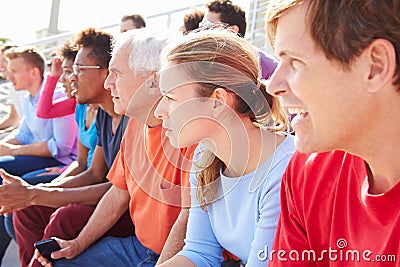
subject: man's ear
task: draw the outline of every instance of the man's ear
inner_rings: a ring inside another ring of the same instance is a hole
[[[239,27],[236,25],[231,25],[230,27],[232,31],[236,32],[234,33],[239,33]]]
[[[153,73],[149,78],[148,80],[149,86],[149,94],[155,94],[159,93],[159,75],[158,77],[157,73]]]
[[[32,75],[32,76],[36,77],[37,76],[41,76],[40,71],[38,67],[31,67],[31,71],[30,71]]]
[[[370,92],[375,92],[379,90],[385,86],[389,83],[393,83],[394,76],[396,67],[396,56],[395,49],[392,43],[385,39],[377,39],[372,41],[365,51],[369,64],[368,83]]]

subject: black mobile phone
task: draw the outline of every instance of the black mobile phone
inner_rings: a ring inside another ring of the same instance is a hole
[[[34,243],[35,248],[37,248],[41,255],[51,261],[53,261],[53,260],[50,255],[51,255],[52,252],[62,249],[61,248],[55,239],[51,238],[43,240]]]

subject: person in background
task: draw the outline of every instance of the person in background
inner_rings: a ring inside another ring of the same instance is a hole
[[[214,24],[223,23],[228,25],[230,30],[238,34],[239,36],[244,37],[246,32],[246,15],[244,10],[240,6],[236,5],[230,0],[212,0],[206,4],[207,10],[202,21],[199,26],[202,27],[212,26]],[[262,72],[261,78],[267,80],[271,76],[275,69],[277,65],[276,60],[271,56],[267,54],[263,51],[261,49],[257,48],[259,55],[261,72]]]
[[[5,53],[8,63],[8,78],[13,84],[15,90],[26,90],[30,93],[26,98],[24,104],[24,118],[17,130],[11,135],[2,140],[0,144],[0,167],[11,174],[21,176],[31,171],[42,168],[69,164],[76,159],[77,149],[77,126],[73,115],[56,118],[48,120],[39,118],[36,114],[37,104],[45,83],[44,70],[45,60],[41,52],[36,47],[17,47],[9,50]],[[60,98],[66,95],[60,85],[56,90],[55,98]]]
[[[183,18],[183,22],[182,33],[185,35],[194,30],[199,28],[199,25],[200,23],[203,19],[205,13],[204,9],[198,8],[194,8],[190,10],[189,13],[185,14]]]
[[[400,266],[400,138],[400,0],[384,1],[379,0],[361,1],[333,0],[315,1],[293,1],[271,0],[266,16],[269,39],[280,62],[269,83],[268,92],[280,98],[289,112],[296,115],[292,122],[297,150],[283,177],[281,197],[281,214],[274,245],[263,257],[270,258],[270,266]]]
[[[6,136],[13,130],[18,127],[20,121],[23,116],[23,102],[25,97],[28,93],[24,90],[20,91],[16,91],[10,82],[7,82],[1,85],[8,90],[8,97],[11,101],[10,106],[10,112],[0,120],[0,140]],[[5,79],[7,79],[7,66],[8,62],[4,56],[4,53],[9,49],[18,46],[10,43],[4,43],[0,48],[0,76]]]
[[[122,33],[128,31],[126,30],[138,29],[146,27],[146,24],[144,19],[143,16],[142,16],[138,14],[133,14],[131,15],[124,15],[121,19],[120,28],[120,32]]]
[[[51,118],[60,117],[75,113],[76,105],[76,100],[74,96],[76,92],[72,89],[69,77],[73,71],[72,66],[77,52],[77,48],[73,47],[73,39],[67,39],[52,58],[50,66],[50,72],[38,104],[37,112],[37,116],[41,118]],[[66,96],[62,99],[57,99],[57,101],[53,101],[54,90],[58,81],[62,83],[65,89]]]
[[[279,217],[279,195],[282,175],[295,150],[293,138],[282,133],[287,123],[278,99],[266,93],[265,86],[261,81],[257,52],[251,44],[229,31],[217,29],[188,34],[189,36],[165,50],[162,57],[164,63],[160,72],[160,87],[163,97],[155,111],[155,115],[162,120],[167,136],[174,147],[184,147],[200,143],[191,172],[191,205],[184,248],[175,257],[158,266],[221,266],[224,249],[236,256],[247,266],[265,266],[265,262],[260,261],[257,256],[259,250],[272,245]]]

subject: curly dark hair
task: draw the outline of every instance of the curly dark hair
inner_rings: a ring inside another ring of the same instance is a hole
[[[199,24],[203,19],[205,12],[203,9],[195,8],[196,9],[192,9],[189,13],[185,14],[184,19],[184,28],[183,33],[185,34],[189,33],[189,32],[199,28]]]
[[[57,50],[56,54],[64,58],[69,60],[74,61],[75,58],[78,51],[78,47],[74,44],[73,39],[68,39],[66,40],[65,40],[62,46]]]
[[[245,11],[239,6],[234,4],[229,0],[215,0],[206,4],[208,11],[220,14],[221,22],[226,23],[231,26],[233,25],[237,25],[239,29],[239,33],[241,37],[244,37],[246,32],[246,18]]]
[[[75,39],[74,44],[78,49],[85,48],[92,48],[92,51],[87,55],[96,60],[97,63],[103,67],[108,68],[109,62],[111,58],[111,55],[113,43],[113,37],[111,34],[104,31],[100,29],[92,28],[87,28],[76,35]]]

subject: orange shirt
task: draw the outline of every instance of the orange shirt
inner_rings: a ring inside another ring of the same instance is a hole
[[[157,253],[161,252],[169,233],[183,206],[190,207],[190,191],[189,176],[192,156],[196,146],[183,149],[173,148],[162,130],[161,126],[150,128],[141,122],[131,118],[127,126],[125,134],[121,143],[121,148],[107,177],[117,188],[128,190],[131,198],[129,204],[130,214],[135,227],[136,235],[140,242],[146,247]]]

